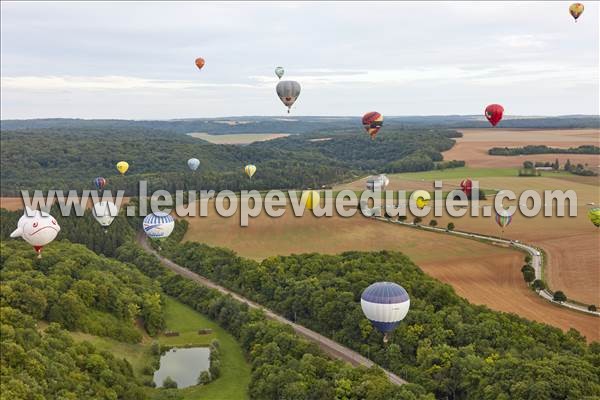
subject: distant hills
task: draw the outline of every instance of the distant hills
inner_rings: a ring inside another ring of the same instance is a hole
[[[56,128],[61,129],[68,128],[117,129],[132,128],[153,129],[177,133],[203,132],[212,134],[261,133],[282,133],[299,134],[327,130],[339,130],[354,129],[361,124],[360,116],[292,116],[288,117],[276,116],[245,116],[235,117],[159,120],[82,119],[49,119],[1,120],[0,125],[2,130],[23,130]],[[384,127],[397,129],[408,128],[492,128],[482,115],[449,115],[447,116],[385,116]],[[600,128],[600,115],[567,115],[554,117],[540,116],[505,116],[498,128],[544,128],[549,129]]]

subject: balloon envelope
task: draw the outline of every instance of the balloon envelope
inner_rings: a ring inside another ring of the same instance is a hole
[[[10,235],[11,238],[20,237],[35,248],[35,250],[40,254],[42,247],[48,244],[54,240],[60,231],[60,227],[55,219],[50,214],[37,210],[33,211],[29,208],[27,206],[23,216],[18,220],[17,227]]]
[[[374,191],[380,191],[385,190],[389,183],[389,180],[385,175],[381,174],[382,175],[372,176],[367,178],[366,187],[367,190]]]
[[[600,227],[600,207],[596,207],[591,209],[588,211],[588,217],[593,224],[597,227]]]
[[[320,196],[319,192],[314,190],[309,190],[311,191],[303,191],[301,199],[302,199],[303,203],[305,198],[305,205],[306,209],[312,210],[316,205],[320,204]]]
[[[279,97],[284,105],[288,107],[288,114],[290,108],[295,102],[300,94],[301,88],[299,83],[295,81],[280,81],[276,87],[276,92]]]
[[[509,211],[505,210],[500,211],[496,213],[495,219],[497,224],[502,228],[504,228],[508,226],[512,221],[512,215],[507,212]]]
[[[504,109],[501,105],[497,104],[491,104],[486,107],[485,112],[485,116],[491,124],[492,126],[496,126],[499,123],[503,116]]]
[[[428,204],[431,199],[431,195],[427,191],[423,190],[416,190],[411,194],[410,199],[414,201],[419,209],[423,209],[424,207],[428,205]]]
[[[371,139],[374,139],[381,127],[383,123],[383,117],[380,113],[373,111],[374,112],[369,112],[365,114],[362,118],[362,122],[363,126],[366,131],[371,137]]]
[[[471,180],[467,178],[468,179],[463,179],[460,183],[461,190],[465,193],[465,195],[469,198],[471,197],[472,189],[472,182]]]
[[[570,5],[569,10],[570,13],[575,20],[576,22],[584,10],[584,5],[581,3],[574,3]]]
[[[192,158],[187,161],[188,168],[189,167],[191,170],[196,171],[200,164],[200,161],[196,158]]]
[[[123,175],[126,173],[129,168],[129,164],[128,163],[124,161],[121,161],[116,164],[116,166],[117,170]]]
[[[144,218],[143,225],[143,229],[147,236],[153,239],[157,239],[164,238],[168,237],[172,232],[174,228],[174,221],[173,217],[166,213],[162,212],[157,212],[148,215]]]
[[[392,332],[405,317],[409,311],[410,301],[408,294],[404,288],[396,283],[388,282],[375,282],[364,290],[361,295],[361,307],[364,314],[378,331],[385,333]]]
[[[113,221],[118,214],[118,210],[116,206],[113,202],[107,201],[102,201],[94,204],[92,211],[94,217],[100,225],[104,227],[108,227]]]
[[[275,68],[275,73],[278,78],[281,79],[285,72],[283,67],[278,66],[278,67]]]
[[[200,58],[196,58],[195,63],[195,64],[198,69],[202,69],[205,64],[205,60],[203,58],[199,57]]]
[[[94,179],[94,184],[98,190],[102,190],[105,186],[107,182],[108,181],[104,178],[102,177],[98,177]]]
[[[247,175],[251,178],[255,174],[256,170],[256,166],[250,164],[246,166],[244,170]]]

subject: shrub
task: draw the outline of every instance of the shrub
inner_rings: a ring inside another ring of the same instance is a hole
[[[202,371],[197,380],[198,384],[204,385],[210,383],[212,379],[211,374],[209,371]]]
[[[166,388],[176,388],[178,387],[177,382],[176,382],[169,376],[167,376],[163,382],[163,387]]]
[[[543,281],[539,279],[537,279],[533,282],[532,286],[534,289],[539,290],[544,290],[546,287]]]
[[[588,306],[588,310],[594,312],[598,311],[597,310],[597,307],[593,304],[592,304]]]
[[[429,222],[429,226],[436,227],[438,224],[437,220],[433,219]]]
[[[420,223],[422,222],[422,218],[420,217],[415,217],[413,221],[413,222],[415,225]]]
[[[455,229],[455,224],[451,222],[447,224],[447,230],[452,231]]]
[[[152,355],[160,355],[161,353],[160,344],[156,341],[154,341],[151,346],[151,351]]]
[[[153,375],[154,371],[154,368],[152,366],[148,365],[147,365],[142,368],[142,374],[147,375]]]
[[[567,300],[567,298],[565,294],[561,291],[558,291],[554,293],[553,299],[554,301],[563,302]]]

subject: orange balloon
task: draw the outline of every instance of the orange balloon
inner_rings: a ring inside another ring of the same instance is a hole
[[[198,69],[202,69],[205,64],[205,60],[202,58],[200,57],[195,60],[195,65],[196,65]]]

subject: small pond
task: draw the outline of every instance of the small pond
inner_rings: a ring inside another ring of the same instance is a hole
[[[210,363],[210,349],[207,347],[198,347],[196,348],[173,348],[161,356],[159,370],[155,371],[153,380],[157,387],[162,387],[164,379],[170,376],[178,384],[178,388],[183,388],[195,385],[197,384],[197,380],[201,372],[209,369]]]

